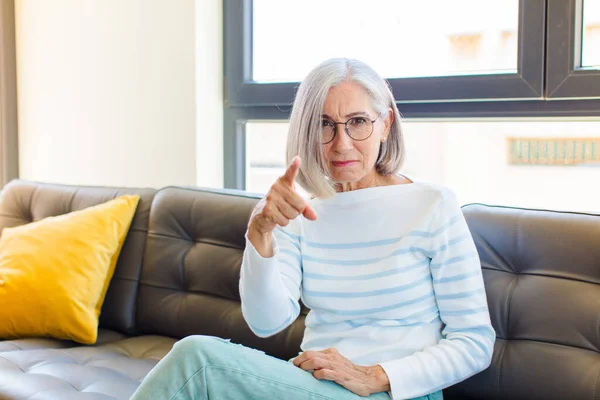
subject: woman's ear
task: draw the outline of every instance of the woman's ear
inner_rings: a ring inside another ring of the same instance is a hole
[[[385,129],[384,130],[383,138],[386,138],[382,141],[386,141],[385,140],[390,133],[391,127],[395,119],[393,109],[389,108],[385,117],[384,122]]]

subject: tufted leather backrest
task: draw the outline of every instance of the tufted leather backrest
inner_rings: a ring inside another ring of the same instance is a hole
[[[155,189],[134,189],[89,187],[27,182],[22,180],[15,180],[6,185],[3,189],[0,201],[0,229],[26,224],[51,216],[61,215],[105,202],[125,194],[140,194],[140,200],[126,240],[124,244],[102,308],[100,319],[100,327],[116,330],[125,333],[135,333],[135,302],[142,261],[143,251],[145,245],[150,207],[155,193]]]
[[[463,206],[463,211],[475,241],[481,260],[492,321],[498,337],[491,366],[486,371],[448,390],[452,398],[487,399],[597,399],[600,392],[600,216],[475,205]]]
[[[287,359],[297,355],[304,328],[304,314],[286,330],[268,339],[257,338],[249,329],[242,317],[238,287],[240,269],[245,241],[245,233],[250,214],[259,199],[240,191],[221,191],[180,188],[165,188],[157,193],[151,211],[148,236],[138,302],[137,321],[142,333],[163,335],[180,338],[193,334],[214,335],[262,350],[277,357]]]

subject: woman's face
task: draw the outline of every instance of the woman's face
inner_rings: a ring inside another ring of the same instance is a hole
[[[343,191],[377,186],[381,176],[376,172],[375,165],[378,156],[381,143],[387,139],[393,119],[392,109],[380,116],[372,106],[372,98],[362,86],[353,82],[345,82],[329,90],[325,103],[322,118],[324,128],[332,129],[331,123],[345,122],[352,119],[348,126],[353,125],[358,132],[364,124],[369,127],[372,120],[376,120],[373,124],[372,134],[366,140],[354,140],[346,133],[344,125],[334,125],[335,135],[332,141],[323,145],[324,157],[332,180],[336,183],[341,185]]]

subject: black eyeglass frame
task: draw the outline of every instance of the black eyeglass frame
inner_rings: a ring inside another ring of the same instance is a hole
[[[337,122],[330,120],[326,120],[333,124],[333,128],[334,130],[333,134],[332,139],[326,142],[321,142],[322,146],[328,144],[335,140],[337,133],[337,125],[344,125],[344,131],[352,140],[357,141],[362,141],[366,140],[370,138],[374,131],[374,123],[385,113],[380,113],[375,119],[371,120],[367,117],[363,116],[357,116],[349,118],[346,122]],[[372,126],[371,127],[371,131],[368,136],[363,139],[356,139],[352,137],[349,132],[347,123],[356,118],[362,118],[366,118],[366,119],[371,122]]]

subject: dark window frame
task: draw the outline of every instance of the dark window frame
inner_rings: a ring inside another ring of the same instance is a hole
[[[581,68],[582,13],[584,0],[548,0],[547,62],[547,96],[549,100],[562,99],[574,99],[597,98],[600,92],[600,69]]]

